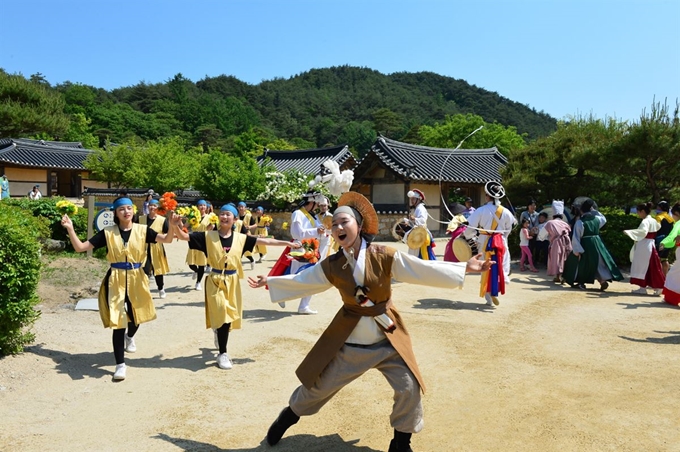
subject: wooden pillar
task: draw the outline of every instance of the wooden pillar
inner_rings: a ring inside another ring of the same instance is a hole
[[[87,234],[88,241],[93,235],[94,208],[95,206],[95,197],[92,195],[88,195],[87,200],[88,207]],[[87,257],[92,257],[93,252],[90,248],[87,252]]]

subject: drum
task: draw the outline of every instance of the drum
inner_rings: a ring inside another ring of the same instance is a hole
[[[406,235],[413,227],[409,224],[407,219],[403,219],[396,221],[393,226],[392,231],[392,235],[396,241],[403,241]]]
[[[474,254],[471,246],[469,242],[465,238],[461,237],[457,237],[457,238],[453,240],[452,246],[453,252],[456,258],[460,262],[467,262]]]
[[[417,250],[419,249],[428,242],[429,234],[427,229],[423,226],[418,226],[411,229],[406,236],[406,241],[407,245],[410,249]]]
[[[330,215],[323,217],[322,222],[324,228],[329,231],[332,229],[332,216]]]

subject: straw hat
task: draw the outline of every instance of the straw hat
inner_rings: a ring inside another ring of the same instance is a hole
[[[419,249],[427,242],[428,236],[428,232],[426,228],[422,226],[417,226],[410,231],[407,236],[407,246],[411,249]]]
[[[372,235],[377,235],[379,231],[379,223],[377,214],[373,206],[369,200],[359,193],[350,191],[343,194],[338,201],[338,207],[343,206],[348,206],[358,211],[363,218],[363,224],[361,228],[362,232]]]

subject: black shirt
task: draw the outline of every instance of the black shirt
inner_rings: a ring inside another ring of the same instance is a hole
[[[189,234],[190,239],[189,242],[189,248],[201,251],[207,255],[206,238],[205,232],[193,232]],[[252,252],[256,244],[257,238],[256,236],[246,236],[246,238],[243,249],[242,254],[246,252]],[[221,244],[225,252],[229,252],[232,244],[234,235],[233,234],[226,238],[220,237]]]
[[[104,230],[101,230],[91,238],[87,241],[93,245],[95,250],[106,246],[106,239],[105,235]],[[147,227],[146,236],[146,243],[155,243],[156,241],[157,233],[153,230]],[[124,231],[120,230],[121,237],[125,245],[129,240],[131,230]]]
[[[165,217],[162,228],[162,232],[163,234],[167,234],[169,230],[169,225],[167,217],[166,219]],[[158,216],[153,219],[150,219],[147,215],[147,227],[150,228],[151,224],[155,222],[156,218],[158,218]]]

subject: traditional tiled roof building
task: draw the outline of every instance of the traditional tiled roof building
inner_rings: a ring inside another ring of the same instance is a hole
[[[442,203],[442,197],[448,203],[450,199],[458,199],[469,196],[473,199],[473,205],[478,206],[484,202],[484,184],[490,180],[501,181],[500,171],[507,163],[507,159],[495,147],[488,149],[447,149],[418,146],[393,140],[380,136],[365,156],[354,169],[354,183],[352,189],[362,193],[373,202],[378,212],[384,214],[408,213],[407,194],[409,190],[418,189],[424,192],[429,215],[434,218],[428,221],[428,226],[434,234],[443,233],[450,216]]]
[[[40,185],[41,191],[44,196],[58,195],[72,197],[80,197],[84,186],[106,186],[101,183],[90,179],[89,174],[83,163],[93,150],[85,149],[80,142],[62,142],[39,140],[6,138],[0,140],[0,173],[6,175],[10,184],[10,192],[13,197],[26,196],[34,185]]]
[[[314,175],[319,174],[322,164],[328,160],[334,160],[339,164],[341,170],[350,169],[356,165],[356,161],[346,144],[331,147],[312,149],[286,151],[265,149],[262,155],[256,159],[261,166],[267,162],[273,165],[279,173],[289,170],[298,170],[307,175]]]

